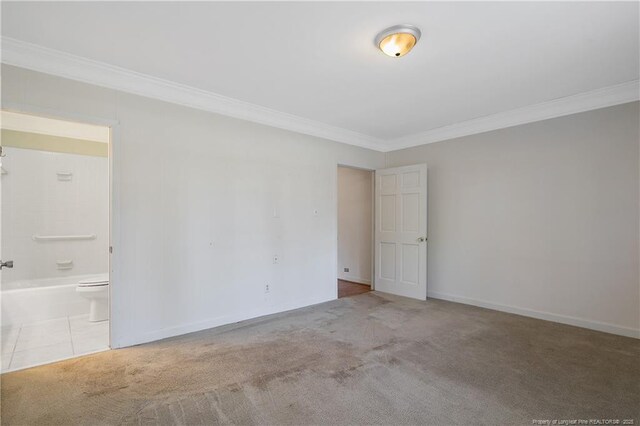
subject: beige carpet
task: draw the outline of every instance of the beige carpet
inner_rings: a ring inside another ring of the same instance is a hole
[[[532,424],[533,419],[634,419],[637,426],[640,416],[640,341],[478,308],[435,300],[422,302],[388,296],[373,292],[281,314],[131,348],[106,352],[2,376],[1,403],[2,424],[232,424]]]

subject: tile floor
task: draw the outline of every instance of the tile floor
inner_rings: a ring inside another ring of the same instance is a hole
[[[93,322],[88,321],[88,315],[81,315],[19,325],[3,326],[0,331],[1,335],[1,371],[6,372],[80,355],[109,349],[109,321]]]

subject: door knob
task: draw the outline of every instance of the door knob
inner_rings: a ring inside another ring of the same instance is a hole
[[[427,238],[425,237],[420,237],[416,240],[419,242],[423,242],[427,240]]]
[[[4,267],[9,268],[13,268],[13,260],[4,262],[0,260],[0,270]]]

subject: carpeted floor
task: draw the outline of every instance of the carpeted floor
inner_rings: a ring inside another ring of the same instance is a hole
[[[640,421],[640,341],[628,338],[437,300],[422,302],[372,292],[286,313],[144,345],[92,355],[1,376],[2,424],[230,424],[532,424],[532,420],[629,419]]]

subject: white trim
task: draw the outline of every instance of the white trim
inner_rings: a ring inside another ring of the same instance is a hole
[[[147,75],[75,55],[7,37],[2,37],[2,62],[11,65],[108,88],[220,114],[309,135],[381,151],[382,140],[367,135],[242,101],[174,82]]]
[[[623,83],[516,109],[453,124],[398,138],[385,140],[350,130],[334,126],[224,96],[211,92],[136,72],[101,62],[7,37],[2,37],[2,62],[11,65],[108,88],[220,114],[309,135],[384,152],[417,146],[563,116],[640,100],[640,85],[638,80]]]
[[[336,299],[333,297],[327,297],[323,298],[312,298],[301,301],[281,304],[277,306],[265,307],[242,313],[222,316],[161,329],[148,332],[138,336],[129,336],[121,341],[116,346],[112,344],[112,348],[118,348],[132,346],[195,332],[214,328],[240,322],[277,314],[285,314],[290,311],[305,308],[330,301]]]
[[[570,325],[594,330],[618,335],[640,339],[640,329],[636,329],[592,320],[530,309],[500,304],[492,302],[437,292],[428,291],[428,298],[440,299],[470,305],[481,307],[504,312],[545,320]]]
[[[387,151],[407,148],[451,139],[549,119],[636,101],[640,100],[640,85],[638,79],[620,84],[553,100],[479,118],[433,129],[423,132],[398,138],[386,142]]]

